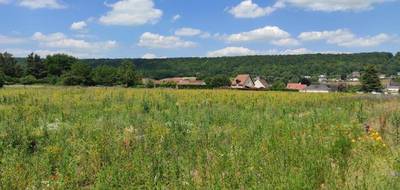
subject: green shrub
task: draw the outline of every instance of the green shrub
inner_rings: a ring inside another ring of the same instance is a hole
[[[26,76],[20,79],[20,83],[25,85],[29,85],[34,84],[38,81],[37,80],[33,75],[30,75]]]

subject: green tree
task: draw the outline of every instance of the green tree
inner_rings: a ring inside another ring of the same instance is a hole
[[[134,68],[134,64],[130,61],[128,60],[124,60],[121,65],[118,69],[118,74],[119,82],[125,86],[126,87],[131,87],[137,84],[138,80],[138,78]]]
[[[378,76],[378,72],[375,67],[376,66],[370,65],[368,65],[365,69],[362,75],[361,79],[362,87],[362,91],[367,92],[373,92],[373,91],[377,92],[381,92],[382,90],[382,85]]]
[[[62,80],[64,85],[83,85],[87,86],[92,84],[92,81],[90,77],[91,72],[91,68],[89,65],[79,62],[78,62],[71,65],[71,70],[68,72],[62,75]]]
[[[286,87],[285,83],[281,81],[275,81],[272,85],[271,90],[279,91],[280,90],[284,90]]]
[[[42,61],[40,56],[36,54],[32,53],[30,54],[29,54],[27,58],[26,73],[27,76],[30,75],[34,76],[36,79],[40,79],[46,77],[47,73],[45,64]]]
[[[0,88],[2,88],[3,87],[5,83],[5,79],[3,78],[5,78],[3,73],[4,72],[0,71]]]
[[[310,80],[306,78],[303,78],[299,80],[299,84],[300,83],[304,85],[310,86],[311,85],[311,81]]]
[[[46,57],[45,64],[47,66],[48,72],[51,75],[60,76],[64,73],[65,73],[71,69],[71,65],[77,62],[78,60],[75,58],[71,56],[64,54],[56,54],[54,55],[50,55]]]
[[[117,81],[117,74],[118,72],[116,68],[108,66],[102,65],[104,66],[99,66],[95,68],[92,72],[91,77],[92,75],[92,79],[96,85],[101,85],[110,86],[114,85]]]
[[[231,82],[229,78],[225,76],[219,75],[220,76],[210,77],[205,80],[205,81],[207,85],[208,86],[212,88],[222,87],[229,86],[230,86]]]
[[[4,53],[0,53],[0,70],[3,71],[4,75],[11,77],[20,77],[21,75],[21,68],[17,63],[17,62],[13,56],[13,55],[6,52]]]

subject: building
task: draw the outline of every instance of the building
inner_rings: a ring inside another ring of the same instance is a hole
[[[318,80],[320,84],[321,83],[324,83],[328,81],[327,76],[325,75],[320,75]]]
[[[290,90],[296,90],[300,91],[304,90],[307,86],[303,84],[299,83],[288,83],[286,88]]]
[[[388,85],[387,84],[386,92],[389,94],[399,94],[400,92],[400,83],[396,82],[395,83],[392,79]]]
[[[269,86],[266,80],[263,79],[259,77],[256,77],[256,79],[254,83],[254,88],[261,89],[265,89],[269,87]]]
[[[239,75],[233,80],[231,84],[231,88],[236,88],[240,89],[247,88],[254,88],[254,84],[249,74],[242,74],[240,75]]]
[[[354,82],[358,82],[360,80],[361,74],[360,72],[356,71],[354,72],[353,72],[348,76],[348,80]]]
[[[301,90],[301,92],[312,93],[327,93],[331,92],[331,89],[326,85],[321,84],[319,85],[312,85],[308,86],[303,90]]]

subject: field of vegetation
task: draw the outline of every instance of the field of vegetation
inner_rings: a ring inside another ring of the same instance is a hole
[[[400,99],[393,97],[347,94],[306,94],[283,92],[257,92],[218,90],[173,90],[151,89],[95,88],[30,87],[26,88],[5,88],[0,90],[0,189],[181,189],[400,189],[400,155],[397,131],[400,124]],[[364,127],[366,123],[373,128],[368,134]]]

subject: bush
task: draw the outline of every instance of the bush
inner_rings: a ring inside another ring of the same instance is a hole
[[[84,78],[79,76],[75,76],[70,73],[67,73],[63,75],[61,81],[62,79],[62,84],[64,85],[71,86],[78,85],[82,85],[85,79]]]
[[[33,75],[30,75],[26,76],[20,79],[20,83],[25,85],[29,85],[33,84],[37,82],[37,80]]]
[[[272,85],[271,90],[278,91],[285,90],[286,88],[286,86],[284,82],[280,81],[275,81]]]
[[[223,87],[230,86],[231,82],[228,77],[222,76],[214,76],[216,77],[211,77],[206,79],[205,81],[208,87],[215,88],[219,87]]]

